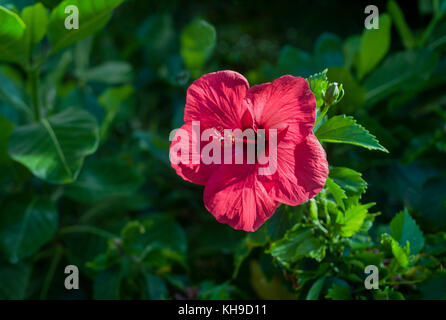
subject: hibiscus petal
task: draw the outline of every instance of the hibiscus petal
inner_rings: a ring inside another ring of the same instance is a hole
[[[221,223],[227,224],[236,229],[248,231],[255,231],[271,216],[279,205],[279,203],[272,200],[261,183],[257,179],[257,165],[227,165],[219,168],[217,172],[210,177],[204,191],[204,201],[206,209]]]
[[[172,140],[170,148],[170,156],[171,166],[175,169],[177,174],[185,180],[196,184],[205,185],[208,179],[215,170],[218,164],[204,164],[202,161],[199,150],[193,146],[193,142],[200,140],[200,147],[209,142],[201,142],[200,139],[202,133],[197,131],[197,140],[193,140],[193,127],[191,123],[186,123],[178,130]],[[180,159],[180,152],[184,153],[183,159]],[[192,161],[195,159],[199,159],[199,161]]]
[[[267,83],[255,86],[249,89],[248,94],[249,107],[252,111],[257,126],[266,129],[277,129],[279,132],[287,127],[287,135],[288,139],[297,142],[303,141],[308,134],[312,133],[315,119],[316,101],[307,81],[304,78],[287,75],[279,78],[270,83]]]
[[[325,151],[320,144],[317,138],[313,134],[309,134],[304,141],[298,144],[292,143],[279,143],[277,150],[277,169],[275,174],[259,176],[259,180],[263,182],[272,199],[293,206],[298,205],[312,198],[321,191],[325,184],[329,171]]]
[[[187,92],[184,120],[185,122],[200,121],[203,128],[215,128],[219,130],[226,129],[243,128],[242,120],[251,114],[246,114],[247,107],[245,101],[246,94],[249,88],[249,82],[240,74],[233,71],[220,71],[207,74],[196,80],[189,88]]]

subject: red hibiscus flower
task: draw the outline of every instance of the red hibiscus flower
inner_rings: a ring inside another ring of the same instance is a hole
[[[314,197],[324,186],[328,173],[328,165],[325,152],[312,131],[315,122],[316,100],[305,79],[288,75],[280,77],[272,82],[250,87],[248,81],[239,73],[232,71],[220,71],[204,75],[193,83],[188,89],[184,117],[185,124],[180,128],[192,137],[194,133],[193,124],[199,121],[200,127],[195,136],[201,135],[207,129],[215,130],[216,136],[224,136],[224,129],[251,129],[257,133],[261,129],[277,133],[274,147],[269,134],[264,134],[266,141],[265,151],[273,145],[275,157],[269,157],[269,164],[264,164],[258,156],[253,163],[234,163],[217,162],[206,164],[199,151],[204,144],[198,136],[198,148],[194,148],[193,139],[186,139],[177,132],[172,140],[170,151],[172,166],[182,178],[193,183],[204,185],[204,203],[206,208],[221,223],[229,224],[233,228],[248,231],[255,231],[270,217],[281,203],[296,206]],[[178,150],[181,146],[190,152],[178,163],[172,161],[172,155],[179,156]],[[256,136],[254,140],[243,139],[244,151],[249,143],[256,144]],[[268,173],[259,174],[259,168],[275,168]]]

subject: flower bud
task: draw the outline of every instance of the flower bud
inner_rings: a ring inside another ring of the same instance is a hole
[[[330,84],[329,85],[324,95],[324,100],[327,105],[330,105],[338,103],[342,98],[344,94],[344,91],[342,85],[335,82],[334,82]]]

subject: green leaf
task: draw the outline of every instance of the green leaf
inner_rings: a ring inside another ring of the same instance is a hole
[[[143,180],[138,171],[132,166],[118,159],[110,158],[108,159],[96,159],[87,162],[77,180],[73,183],[65,187],[65,194],[69,197],[83,203],[94,204],[99,202],[107,198],[117,197],[125,195],[130,195],[136,192],[143,182]]]
[[[1,6],[0,7],[0,61],[12,62],[16,62],[20,64],[25,64],[26,60],[26,44],[24,40],[25,24],[19,16],[13,12]]]
[[[219,285],[215,285],[212,281],[206,281],[201,284],[198,299],[205,300],[229,300],[231,297],[231,292],[234,291],[234,287],[227,281]]]
[[[368,209],[376,203],[369,203],[362,205],[361,204],[355,205],[347,209],[344,214],[344,217],[341,229],[341,235],[344,237],[350,237],[360,230],[363,223],[367,216]]]
[[[168,290],[166,284],[162,278],[153,274],[148,273],[145,276],[147,291],[149,299],[154,300],[166,300],[168,297]]]
[[[187,242],[185,234],[183,230],[172,218],[167,215],[155,214],[150,214],[143,222],[135,221],[129,222],[124,228],[121,233],[122,244],[123,248],[128,254],[137,255],[140,260],[144,261],[145,257],[150,257],[150,253],[158,253],[167,258],[184,264],[187,247]],[[161,257],[156,255],[158,261]]]
[[[300,228],[296,230],[288,232],[283,239],[272,243],[268,252],[281,263],[287,266],[304,257],[310,257],[320,261],[325,257],[325,246],[322,241],[322,240],[313,236],[313,232],[311,228]]]
[[[211,24],[204,20],[200,19],[196,19],[186,26],[181,35],[181,54],[185,64],[190,70],[197,70],[202,68],[212,53],[216,43],[216,30]]]
[[[345,207],[343,200],[347,198],[345,191],[329,177],[328,177],[326,181],[326,186],[328,190],[333,196],[338,206],[344,209]]]
[[[346,286],[338,285],[334,285],[328,292],[326,296],[324,296],[328,299],[337,300],[352,300],[351,290]]]
[[[349,71],[351,67],[351,66],[357,63],[357,61],[359,58],[359,53],[361,42],[361,37],[358,35],[355,35],[348,37],[345,41],[343,46],[345,59],[346,60],[345,65],[345,66]]]
[[[274,241],[283,238],[287,231],[297,224],[303,215],[303,206],[300,206],[293,208],[294,210],[289,206],[281,205],[276,211],[274,215],[269,219],[267,226],[268,230],[269,238]]]
[[[388,152],[384,147],[380,145],[376,138],[354,120],[352,116],[339,115],[331,118],[326,122],[317,130],[316,135],[320,141],[335,143],[345,143],[360,146],[372,150],[378,150]]]
[[[352,169],[343,167],[330,167],[329,177],[338,185],[350,196],[356,196],[360,195],[366,191],[367,187],[367,182],[362,179],[362,174]]]
[[[318,108],[319,108],[324,104],[323,95],[326,92],[329,82],[327,75],[328,69],[326,69],[309,77],[307,80],[314,95],[316,99],[317,107]]]
[[[14,198],[6,202],[3,207],[3,213],[0,217],[0,246],[2,250],[6,255],[12,264],[35,253],[37,250],[51,239],[57,230],[58,224],[58,213],[53,203],[47,199],[39,198],[35,198],[29,201]]]
[[[410,244],[410,254],[416,254],[420,252],[424,245],[424,239],[423,234],[413,218],[408,213],[407,209],[404,209],[392,219],[390,225],[392,237],[403,247],[408,241]]]
[[[252,251],[252,248],[249,247],[245,239],[243,239],[237,247],[234,254],[234,265],[233,278],[235,279],[237,276],[240,268],[242,264]]]
[[[320,67],[322,66],[330,68],[331,67],[341,66],[344,65],[344,56],[343,51],[342,42],[340,38],[334,34],[330,33],[322,33],[317,40],[315,44],[314,52],[315,60],[316,65]]]
[[[7,147],[11,134],[13,130],[14,126],[9,120],[5,118],[0,115],[0,129],[1,127],[0,134],[0,164],[4,163],[8,158],[7,151]]]
[[[419,217],[420,221],[424,227],[430,230],[441,231],[446,229],[446,215],[444,214],[446,211],[446,179],[442,176],[438,176],[428,180],[422,184],[422,189],[415,194],[414,206],[420,214]],[[420,183],[418,179],[415,183]]]
[[[409,260],[410,246],[409,242],[407,242],[404,248],[394,239],[389,235],[387,234],[382,234],[381,239],[381,244],[385,245],[390,246],[391,250],[392,253],[399,265],[404,268],[407,268],[409,264]]]
[[[387,53],[390,47],[391,37],[391,18],[386,14],[379,15],[379,29],[365,29],[362,35],[358,63],[358,78],[360,79],[374,68]]]
[[[313,60],[310,55],[306,52],[294,47],[287,45],[281,50],[277,65],[276,71],[277,75],[290,74],[297,76],[309,76],[320,70],[318,70]]]
[[[390,0],[387,4],[387,8],[390,15],[394,23],[404,45],[408,49],[409,49],[415,46],[415,39],[413,38],[411,30],[407,24],[403,13],[395,0]]]
[[[71,108],[77,108],[88,112],[93,115],[99,125],[103,123],[105,117],[105,113],[103,108],[98,101],[97,97],[93,92],[90,87],[86,86],[82,87],[81,86],[77,86],[72,89],[64,96],[62,101],[56,106],[56,112],[64,109]]]
[[[322,277],[315,281],[308,292],[306,298],[306,300],[318,300],[319,297],[324,285],[325,279],[325,277]]]
[[[113,268],[102,271],[95,277],[93,287],[93,298],[97,300],[116,300],[120,299],[120,290],[122,278],[120,271],[117,267],[113,267]]]
[[[105,108],[106,112],[105,118],[102,124],[101,129],[101,138],[104,139],[118,112],[125,100],[127,100],[134,92],[134,88],[130,85],[123,85],[125,86],[109,88],[99,97],[99,103]]]
[[[86,0],[66,0],[62,2],[51,12],[49,24],[49,38],[52,48],[53,53],[71,45],[76,42],[95,33],[104,27],[108,22],[111,17],[113,10],[125,0],[98,0],[94,1]],[[65,22],[69,14],[65,13],[65,7],[72,5],[77,6],[79,13],[79,29],[66,29]]]
[[[380,66],[373,71],[367,78],[364,83],[366,90],[366,104],[370,106],[380,101],[389,95],[402,90],[410,91],[416,89],[423,83],[429,79],[432,72],[437,64],[438,58],[437,54],[428,50],[410,50],[395,53],[387,57]]]
[[[11,264],[4,262],[0,259],[0,300],[19,300],[24,299],[28,285],[31,273],[31,265],[23,263]]]
[[[420,290],[423,294],[423,300],[446,300],[446,291],[443,289],[446,288],[446,272],[443,271],[436,274],[431,278],[423,282],[420,286]]]
[[[125,62],[117,61],[110,61],[102,64],[93,68],[85,70],[76,74],[77,77],[81,79],[86,81],[102,83],[111,85],[116,84],[120,84],[130,82],[132,79],[132,67],[129,63]]]
[[[17,127],[13,131],[9,144],[8,153],[13,159],[21,163],[29,169],[36,176],[51,183],[56,183],[56,184],[73,182],[77,177],[80,171],[85,157],[95,152],[97,148],[99,139],[98,127],[94,118],[87,112],[80,109],[70,108],[48,118],[43,118],[39,122]]]
[[[24,38],[29,50],[33,45],[34,45],[40,42],[45,35],[47,31],[48,25],[48,14],[45,8],[40,2],[36,4],[25,8],[22,12],[21,17],[25,24],[26,28]]]
[[[374,292],[374,299],[377,300],[405,300],[404,296],[401,292],[397,291],[393,288],[387,287],[386,286],[384,290],[378,290]]]
[[[17,110],[31,118],[32,114],[31,110],[28,106],[24,100],[21,88],[12,80],[2,72],[0,70],[0,102],[4,102],[8,107],[16,108]]]

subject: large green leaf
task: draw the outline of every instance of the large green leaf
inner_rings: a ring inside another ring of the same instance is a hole
[[[358,62],[358,76],[360,79],[377,65],[386,54],[390,48],[391,36],[391,20],[387,13],[379,16],[379,29],[365,29],[362,35],[361,40]]]
[[[31,265],[22,263],[14,264],[10,264],[0,260],[0,300],[15,300],[24,299],[29,280],[31,273]]]
[[[376,138],[363,127],[354,120],[352,116],[339,115],[331,118],[326,122],[317,130],[316,135],[320,141],[326,142],[351,144],[363,147],[372,150],[378,150],[388,152],[384,147],[380,145]]]
[[[408,213],[407,208],[395,216],[392,220],[390,224],[391,229],[393,238],[398,241],[401,246],[405,246],[408,240],[410,244],[410,254],[416,254],[423,248],[424,244],[424,239],[423,234],[413,218]]]
[[[125,0],[97,0],[93,1],[89,0],[65,0],[58,5],[51,13],[49,25],[49,38],[52,48],[52,52],[55,52],[73,44],[73,43],[91,35],[98,31],[105,26],[111,17],[113,9],[114,9]],[[79,13],[79,29],[66,29],[65,25],[65,21],[68,15],[65,11],[65,7],[72,5],[77,6]]]
[[[57,230],[58,224],[58,213],[53,203],[47,199],[39,198],[35,198],[31,200],[11,198],[4,203],[0,217],[0,246],[10,262],[14,263],[35,253],[39,248],[50,240]]]
[[[26,26],[25,35],[25,42],[29,48],[33,45],[39,43],[45,35],[47,31],[48,25],[48,14],[45,8],[40,2],[34,5],[27,7],[23,10],[21,16]]]
[[[24,40],[24,35],[26,26],[19,16],[3,7],[1,5],[0,7],[0,61],[15,62],[22,64],[26,63],[26,44]]]
[[[38,122],[27,125],[16,127],[13,132],[9,143],[8,152],[13,159],[21,163],[30,170],[38,177],[51,183],[69,183],[75,181],[82,166],[85,157],[95,152],[98,146],[99,136],[97,124],[93,116],[84,110],[73,108],[69,108],[48,118],[43,118]]]
[[[181,54],[185,64],[189,69],[194,70],[202,68],[212,53],[216,43],[216,32],[214,27],[206,21],[201,19],[198,19],[191,22],[183,31],[181,37]]]
[[[88,161],[81,173],[76,181],[65,188],[65,192],[69,197],[81,202],[94,204],[105,198],[117,197],[134,193],[139,188],[143,181],[142,177],[136,169],[129,164],[127,164],[120,160],[111,158],[112,159],[103,159]]]

